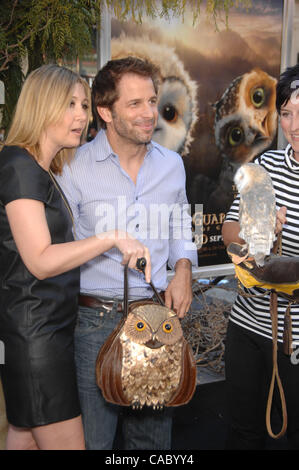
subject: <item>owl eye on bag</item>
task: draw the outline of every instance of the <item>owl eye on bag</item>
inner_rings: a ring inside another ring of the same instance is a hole
[[[144,344],[151,339],[151,332],[149,327],[147,323],[144,318],[139,315],[133,315],[130,313],[128,313],[127,320],[123,327],[123,333],[124,333],[123,337],[125,340],[133,338],[136,343],[140,344]]]
[[[173,329],[173,327],[171,323],[167,322],[166,321],[163,325],[163,327],[162,327],[164,332],[167,333],[171,333]]]
[[[138,332],[139,331],[143,331],[146,327],[147,326],[143,323],[145,322],[139,321],[135,324],[135,327]]]

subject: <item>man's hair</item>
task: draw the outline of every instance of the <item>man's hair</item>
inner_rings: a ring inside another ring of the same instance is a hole
[[[124,75],[129,73],[138,75],[142,77],[148,77],[152,79],[154,88],[157,95],[160,82],[160,73],[159,68],[147,60],[143,60],[136,57],[129,56],[121,59],[110,60],[97,74],[92,85],[92,99],[94,116],[96,116],[100,127],[106,128],[106,123],[99,115],[97,111],[98,106],[111,109],[119,97],[118,86],[119,82]]]
[[[281,75],[276,87],[276,108],[279,114],[283,105],[287,104],[295,90],[299,88],[299,64],[296,64],[295,66],[287,68]]]

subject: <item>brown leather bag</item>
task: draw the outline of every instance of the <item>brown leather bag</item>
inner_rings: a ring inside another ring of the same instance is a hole
[[[151,282],[151,284],[159,303],[148,300],[128,303],[128,291],[127,266],[125,266],[124,275],[124,316],[98,353],[96,364],[96,377],[97,383],[106,401],[119,405],[140,408],[147,406],[158,408],[183,405],[189,402],[193,395],[196,387],[196,364],[190,347],[183,335],[179,319],[174,311],[166,307],[161,297]]]

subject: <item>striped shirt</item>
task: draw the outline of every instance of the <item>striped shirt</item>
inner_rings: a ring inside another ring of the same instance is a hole
[[[147,151],[135,184],[121,166],[118,157],[112,150],[104,130],[97,134],[95,139],[79,148],[70,166],[65,165],[63,173],[57,180],[64,192],[73,211],[76,239],[82,239],[109,230],[120,229],[130,233],[148,247],[151,257],[153,283],[159,291],[167,288],[167,263],[172,269],[180,258],[188,258],[193,265],[197,265],[197,247],[192,243],[191,218],[188,212],[188,204],[185,187],[185,171],[182,159],[178,154],[152,141],[147,147]],[[123,268],[121,264],[122,254],[115,248],[81,266],[81,292],[88,294],[109,297],[123,297]],[[130,270],[128,279],[129,283],[129,297],[133,299],[152,296],[153,293],[149,285],[145,283],[143,274],[134,270]]]
[[[268,151],[258,158],[255,162],[263,166],[270,174],[274,187],[276,199],[276,209],[278,210],[284,205],[287,209],[287,224],[283,225],[282,236],[282,255],[289,256],[299,256],[299,163],[292,156],[293,151],[289,144],[285,150],[278,150]],[[269,295],[268,292],[265,296],[249,298],[238,296],[232,309],[230,319],[235,323],[258,334],[272,339],[272,333],[269,303]],[[284,314],[288,305],[288,301],[278,295],[278,341],[282,342],[284,319]],[[292,304],[291,309],[293,344],[299,344],[299,304]],[[225,223],[229,221],[238,221],[239,205],[239,196],[237,196],[226,216]],[[244,292],[256,295],[265,294],[265,289],[255,288],[248,289],[244,288]]]

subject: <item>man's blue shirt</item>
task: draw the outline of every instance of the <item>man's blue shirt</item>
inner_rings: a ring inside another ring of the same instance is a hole
[[[73,212],[76,238],[81,239],[109,230],[119,229],[130,233],[148,247],[151,257],[153,283],[158,290],[165,290],[167,286],[167,263],[172,269],[180,258],[187,258],[197,267],[197,250],[191,239],[191,218],[188,211],[188,204],[185,188],[185,171],[182,159],[178,154],[152,141],[147,147],[147,152],[138,174],[136,185],[120,165],[119,158],[112,150],[104,130],[97,134],[95,139],[79,148],[72,163],[64,166],[63,175],[56,178],[66,196]],[[123,298],[123,277],[122,254],[114,248],[88,262],[81,267],[81,292],[91,295]],[[143,274],[131,269],[129,275],[129,298],[149,297],[153,295],[152,289],[146,284]]]

